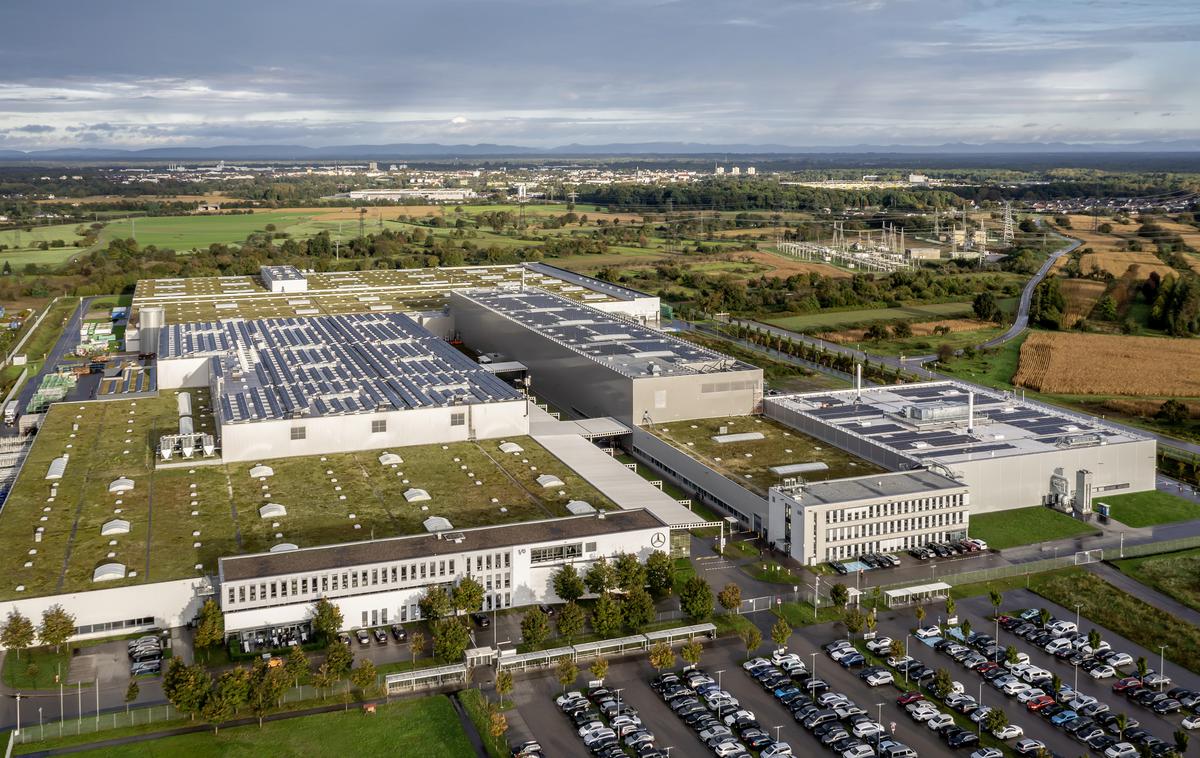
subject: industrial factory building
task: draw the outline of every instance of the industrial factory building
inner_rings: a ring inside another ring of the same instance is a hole
[[[171,325],[164,330],[158,362],[160,388],[209,387],[214,399],[222,457],[228,462],[522,435],[528,433],[527,405],[522,394],[404,315],[379,313],[291,319],[239,320]]]
[[[513,291],[494,289],[452,293],[450,308],[457,334],[475,350],[499,353],[527,366],[536,393],[575,417],[610,416],[630,425],[755,413],[762,401],[763,377],[761,369],[569,299],[536,289]]]

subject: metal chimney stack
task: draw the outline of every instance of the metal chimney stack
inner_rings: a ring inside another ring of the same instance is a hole
[[[974,420],[974,392],[972,391],[968,393],[968,426],[967,430],[969,433],[973,432]]]
[[[862,364],[857,362],[856,367],[855,383],[856,395],[856,400],[861,400],[862,386]]]

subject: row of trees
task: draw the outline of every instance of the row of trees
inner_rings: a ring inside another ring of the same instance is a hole
[[[53,646],[57,652],[60,648],[75,632],[75,617],[64,609],[61,605],[56,604],[43,611],[40,625],[35,626],[33,622],[17,610],[10,611],[0,630],[0,644],[20,657],[21,652],[33,646],[35,639],[40,641],[42,645]]]

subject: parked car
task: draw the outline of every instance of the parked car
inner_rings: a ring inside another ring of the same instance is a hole
[[[377,643],[380,644],[387,644],[388,637],[386,632],[381,628],[377,628],[373,630],[373,634]]]
[[[370,637],[365,629],[358,629],[355,633],[358,641],[360,645],[364,646],[368,646],[370,643]]]
[[[398,624],[393,624],[391,627],[391,632],[394,639],[398,642],[402,643],[407,641],[407,634],[405,629]]]
[[[471,614],[471,618],[478,627],[482,629],[487,629],[490,625],[490,620],[486,613],[479,612]]]

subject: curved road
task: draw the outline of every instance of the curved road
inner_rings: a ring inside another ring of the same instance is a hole
[[[1055,234],[1069,244],[1052,253],[1026,285],[1022,292],[1019,302],[1017,314],[1011,327],[1003,334],[978,346],[982,348],[991,348],[1004,343],[1016,337],[1028,327],[1029,315],[1029,308],[1034,290],[1042,281],[1058,260],[1076,249],[1082,244],[1081,240],[1071,239]]]

